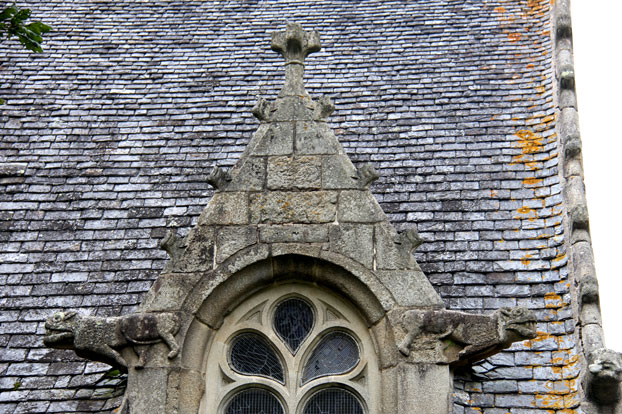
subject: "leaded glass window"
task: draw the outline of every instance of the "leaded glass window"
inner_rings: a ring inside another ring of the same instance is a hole
[[[311,306],[304,301],[298,298],[291,298],[283,301],[276,307],[274,315],[274,330],[293,353],[296,353],[299,347],[309,334],[313,326],[314,318],[313,312]]]
[[[226,318],[222,326],[213,338],[207,363],[207,392],[202,413],[238,414],[373,414],[377,406],[377,399],[372,391],[378,389],[378,367],[373,343],[366,325],[357,312],[344,300],[328,292],[307,285],[284,285],[261,292],[245,301]]]

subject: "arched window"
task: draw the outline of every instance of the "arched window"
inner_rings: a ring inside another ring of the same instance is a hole
[[[329,292],[316,287],[300,284],[289,284],[270,288],[252,296],[241,304],[226,317],[221,328],[213,335],[207,360],[207,388],[201,412],[212,414],[368,414],[377,412],[378,366],[374,345],[366,325],[360,315],[348,302]]]

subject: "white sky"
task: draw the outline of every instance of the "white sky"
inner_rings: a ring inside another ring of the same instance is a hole
[[[622,208],[620,188],[622,160],[622,114],[620,110],[622,99],[622,76],[618,77],[622,68],[621,46],[622,30],[620,19],[622,15],[622,2],[615,0],[574,0],[571,5],[573,31],[575,71],[586,186],[592,240],[600,289],[601,306],[607,347],[622,352],[622,294],[622,276],[617,264],[618,255],[622,255],[616,244],[618,236],[622,236]]]

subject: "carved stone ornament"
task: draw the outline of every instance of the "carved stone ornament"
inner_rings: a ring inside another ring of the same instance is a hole
[[[466,365],[496,353],[508,347],[515,342],[536,338],[536,318],[534,312],[524,308],[502,308],[489,315],[479,315],[447,310],[431,311],[424,311],[412,310],[405,313],[403,323],[408,332],[398,349],[404,356],[410,356],[412,346],[419,340],[427,340],[434,339],[443,341],[445,345],[443,351],[448,363],[455,366]]]
[[[610,406],[614,405],[620,401],[621,397],[622,367],[622,354],[608,349],[603,348],[591,352],[588,356],[588,372],[585,378],[587,395],[590,400],[601,406]]]
[[[166,343],[170,350],[167,356],[170,360],[178,355],[179,346],[174,336],[179,331],[179,322],[177,316],[171,313],[149,314],[135,314],[127,316],[102,318],[103,317],[84,316],[72,311],[58,312],[48,318],[45,324],[46,332],[44,338],[45,346],[62,349],[73,349],[79,355],[125,369],[130,365],[120,353],[120,348],[154,344],[162,341]],[[134,364],[134,368],[142,368],[145,362],[143,354],[137,351],[138,359]]]
[[[469,364],[508,347],[514,342],[535,337],[535,318],[530,310],[504,308],[486,316],[445,310],[442,300],[415,260],[412,252],[423,242],[414,226],[398,234],[368,187],[379,176],[371,165],[355,168],[325,119],[335,109],[328,96],[313,100],[303,87],[304,58],[321,48],[319,34],[289,22],[285,31],[272,33],[272,48],[285,57],[285,83],[276,100],[259,99],[252,112],[261,122],[240,159],[229,172],[215,167],[208,181],[218,189],[185,239],[171,231],[160,244],[171,258],[134,315],[107,318],[84,316],[70,311],[57,313],[46,321],[46,346],[75,350],[78,355],[128,369],[128,384],[120,414],[261,412],[228,410],[236,402],[260,394],[277,406],[276,412],[306,412],[307,403],[335,391],[369,414],[447,414],[451,412],[452,366]],[[274,310],[292,299],[308,311],[306,347],[318,358],[317,364],[306,364],[307,353],[290,352],[278,342],[281,331],[275,333]],[[307,377],[308,384],[291,379],[306,378],[300,367],[318,367],[327,361],[338,362],[345,349],[331,340],[349,340],[349,357],[356,370],[327,368]],[[271,377],[254,359],[246,363],[248,339],[280,374]],[[240,361],[232,363],[232,348],[237,347]]]

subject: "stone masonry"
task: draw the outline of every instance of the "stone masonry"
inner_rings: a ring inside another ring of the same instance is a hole
[[[0,303],[0,412],[106,412],[119,405],[125,377],[105,376],[108,366],[79,359],[70,352],[43,348],[44,318],[67,307],[99,317],[133,314],[167,261],[167,254],[156,249],[171,228],[185,236],[213,194],[207,182],[214,164],[226,170],[239,158],[257,124],[251,116],[255,93],[273,100],[283,79],[275,56],[258,40],[292,20],[320,30],[325,49],[313,56],[318,61],[307,70],[311,94],[331,96],[337,111],[327,122],[366,181],[365,162],[373,165],[381,177],[370,186],[380,206],[400,232],[415,224],[423,241],[414,256],[449,310],[486,313],[505,306],[524,306],[537,313],[539,337],[488,359],[454,379],[454,412],[520,413],[581,412],[585,387],[579,379],[585,371],[583,325],[598,330],[597,296],[584,287],[587,308],[580,325],[576,264],[584,264],[581,275],[593,275],[585,214],[574,214],[575,228],[563,225],[570,199],[582,206],[581,170],[571,66],[570,20],[566,1],[394,1],[260,2],[251,7],[245,2],[98,2],[55,0],[21,4],[55,29],[46,40],[44,53],[36,56],[16,48],[4,49],[1,75],[5,104],[0,110],[0,280],[2,284]],[[177,252],[173,237],[167,249]],[[564,193],[569,181],[576,190]]]

